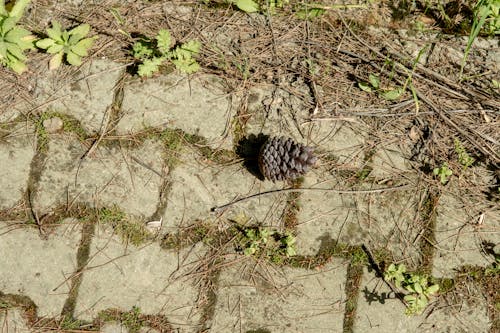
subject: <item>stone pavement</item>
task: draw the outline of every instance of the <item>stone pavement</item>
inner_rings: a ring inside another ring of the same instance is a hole
[[[485,204],[477,195],[464,193],[456,178],[437,197],[408,158],[409,138],[392,145],[371,147],[376,150],[368,155],[363,147],[371,142],[369,126],[361,122],[309,123],[291,119],[304,117],[300,100],[283,90],[274,95],[280,98],[270,102],[268,89],[251,91],[247,110],[255,114],[244,128],[236,127],[239,94],[231,95],[216,77],[200,74],[189,77],[173,73],[143,81],[127,77],[124,66],[105,60],[94,60],[64,82],[54,75],[39,79],[36,100],[5,113],[0,126],[0,332],[86,331],[128,332],[492,332],[491,306],[467,265],[490,268],[494,258],[485,251],[485,245],[498,243],[500,207]],[[289,186],[259,180],[234,153],[250,139],[250,134],[287,135],[315,147],[320,157],[319,165],[294,186],[309,188],[363,190],[409,185],[404,189],[374,193],[338,193],[330,191],[277,192],[234,204],[227,209],[211,212],[212,207],[225,204],[237,198]],[[381,267],[395,261],[433,276],[443,292],[432,299],[423,315],[406,316],[404,304],[374,271],[368,257]],[[256,225],[295,235],[297,255],[290,257],[277,253],[246,256],[241,253],[241,229]],[[491,172],[475,166],[469,173],[485,185],[491,181]],[[276,111],[283,105],[293,112],[281,114]]]

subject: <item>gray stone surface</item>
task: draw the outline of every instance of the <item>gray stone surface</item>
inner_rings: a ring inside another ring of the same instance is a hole
[[[380,278],[376,278],[374,274],[368,272],[365,268],[360,288],[361,291],[358,297],[356,316],[354,323],[353,332],[356,333],[370,332],[375,333],[397,332],[408,333],[419,332],[418,327],[421,321],[420,316],[409,316],[405,314],[405,307],[401,301],[395,297],[394,293],[390,289]]]
[[[130,331],[125,327],[120,324],[121,323],[113,322],[108,322],[101,326],[100,332],[105,333],[127,333]]]
[[[143,314],[164,314],[172,325],[181,332],[195,332],[200,318],[201,310],[197,308],[198,288],[193,284],[193,280],[186,276],[198,263],[199,257],[203,255],[205,249],[199,244],[191,248],[187,248],[179,252],[162,250],[157,243],[148,244],[139,248],[122,244],[120,237],[112,234],[109,229],[99,229],[92,242],[90,254],[91,259],[83,276],[75,311],[77,318],[89,320],[96,317],[99,311],[112,308],[128,311],[134,306],[138,306]]]
[[[128,134],[138,132],[148,127],[167,128],[177,128],[191,134],[196,134],[205,137],[212,147],[231,145],[232,139],[228,132],[229,121],[232,114],[231,105],[228,95],[223,89],[221,81],[217,77],[208,75],[197,75],[193,76],[170,74],[170,75],[144,81],[136,81],[125,86],[121,119],[117,126],[118,134]]]
[[[47,211],[58,205],[65,204],[68,199],[87,203],[92,206],[111,206],[116,205],[125,212],[137,216],[149,216],[156,211],[162,182],[163,164],[162,148],[160,144],[152,141],[148,141],[136,148],[127,148],[98,146],[93,153],[82,160],[81,158],[87,150],[77,139],[65,136],[64,137],[54,136],[49,145],[48,158],[44,165],[37,192],[33,203],[40,211]]]
[[[10,208],[18,202],[23,199],[28,183],[30,168],[30,164],[35,154],[35,149],[36,145],[32,129],[27,129],[21,126],[15,130],[5,139],[0,141],[0,209]]]
[[[100,132],[102,125],[105,120],[106,114],[113,102],[115,86],[125,66],[106,60],[93,60],[90,63],[83,65],[77,75],[64,77],[57,76],[57,73],[42,79],[38,83],[38,99],[41,105],[44,104],[44,110],[63,113],[74,117],[81,122],[84,129],[91,133],[95,133]]]
[[[274,184],[269,181],[262,182],[252,175],[240,165],[227,166],[223,167],[204,164],[201,157],[191,151],[179,156],[179,163],[169,176],[172,182],[172,186],[168,197],[167,208],[164,214],[164,227],[169,231],[173,231],[182,226],[188,226],[196,220],[211,220],[218,223],[228,223],[217,217],[219,215],[209,213],[212,207],[228,203],[235,199],[277,188],[283,184]],[[266,225],[279,226],[279,217],[283,214],[286,198],[286,194],[271,194],[233,205],[226,210],[225,217],[229,218],[242,214],[251,219],[248,223],[255,224],[259,223]]]
[[[220,275],[215,312],[209,332],[216,333],[244,332],[261,330],[267,332],[316,332],[320,333],[341,332],[342,328],[345,294],[346,264],[337,258],[322,268],[315,271],[287,268],[281,269],[270,267],[256,267],[252,258],[247,261],[224,270]]]
[[[388,249],[395,258],[402,259],[415,258],[418,254],[418,243],[414,240],[421,230],[419,227],[417,210],[420,197],[415,189],[369,194],[339,194],[331,192],[317,191],[308,191],[301,194],[301,209],[298,215],[297,240],[298,253],[305,255],[315,255],[322,246],[338,242],[345,244],[356,245],[364,244],[373,249]],[[343,185],[338,183],[333,179],[325,179],[311,174],[306,180],[303,186],[308,187],[314,186],[321,188],[343,189]]]
[[[37,228],[22,228],[12,226],[9,232],[3,228],[0,237],[0,283],[0,290],[4,293],[18,294],[28,296],[38,307],[38,316],[54,317],[59,316],[68,295],[70,284],[64,281],[76,270],[76,255],[81,235],[80,228],[71,223],[57,228],[54,234],[49,235],[47,240],[41,239]],[[0,222],[1,227],[4,222]]]
[[[1,309],[0,307],[0,333],[25,333],[30,331],[24,318],[23,317],[23,313],[22,309],[17,308]]]
[[[378,149],[372,158],[370,165],[372,169],[370,176],[378,178],[395,178],[403,176],[412,170],[408,158],[410,155],[408,152],[408,147],[403,144],[390,144],[382,147],[378,147]]]
[[[436,233],[436,252],[434,256],[432,275],[439,277],[451,277],[455,275],[457,268],[467,265],[489,266],[494,260],[493,256],[485,254],[484,247],[487,243],[494,244],[498,243],[500,226],[500,207],[485,205],[486,201],[475,195],[461,195],[457,192],[447,192],[440,199],[437,210]]]

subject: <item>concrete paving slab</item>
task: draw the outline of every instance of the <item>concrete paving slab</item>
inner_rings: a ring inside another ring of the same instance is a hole
[[[148,127],[165,128],[178,128],[190,134],[195,134],[206,138],[211,147],[227,147],[232,145],[232,138],[228,131],[228,126],[232,113],[230,100],[223,88],[222,81],[215,76],[207,75],[199,75],[191,76],[185,75],[169,74],[169,75],[143,81],[136,81],[125,86],[121,118],[116,129],[119,134],[128,134],[138,132]]]
[[[89,262],[80,287],[75,310],[75,317],[79,319],[91,320],[97,316],[100,311],[110,308],[128,311],[134,306],[138,307],[142,314],[158,314],[165,315],[174,328],[181,332],[195,332],[201,313],[197,306],[198,290],[193,281],[184,275],[195,268],[199,259],[204,253],[203,247],[199,244],[191,248],[185,249],[179,252],[162,250],[157,243],[151,243],[139,248],[130,245],[126,247],[119,237],[111,233],[109,229],[99,228],[92,242]]]
[[[274,184],[269,181],[261,181],[251,174],[240,165],[227,166],[223,167],[203,164],[201,156],[188,152],[179,157],[180,164],[168,175],[172,182],[172,186],[168,198],[166,211],[163,216],[165,230],[173,231],[182,226],[188,226],[196,220],[216,221],[217,214],[209,212],[212,207],[228,203],[237,198],[242,197],[272,189],[280,188],[283,184]],[[242,214],[251,219],[250,224],[262,223],[271,226],[277,226],[283,213],[287,197],[286,194],[271,194],[233,205],[226,210],[225,217],[230,217]]]
[[[356,316],[354,323],[353,332],[356,333],[370,332],[375,333],[397,332],[408,333],[419,332],[418,326],[422,320],[417,316],[409,316],[405,314],[405,306],[394,294],[384,282],[366,269],[365,268],[361,284],[357,303]]]
[[[418,244],[414,240],[420,231],[417,213],[419,198],[414,189],[370,194],[339,194],[331,192],[317,191],[319,192],[309,191],[302,193],[300,200],[301,204],[301,209],[298,214],[297,241],[297,253],[304,255],[315,255],[322,246],[338,242],[343,244],[356,245],[364,244],[373,249],[383,248],[389,250],[395,258],[404,259],[418,256]],[[339,189],[343,186],[334,180],[329,180],[325,175],[311,174],[306,180],[303,187],[315,187]]]
[[[162,147],[159,143],[152,141],[147,141],[137,148],[127,148],[98,146],[93,154],[81,160],[87,149],[78,140],[72,137],[60,137],[50,140],[48,157],[44,165],[44,169],[41,175],[34,201],[34,205],[38,210],[46,212],[58,205],[65,204],[68,199],[98,207],[115,205],[125,212],[137,216],[149,216],[156,211],[162,182],[163,162]]]
[[[418,332],[427,333],[441,332],[454,333],[465,333],[469,332],[486,333],[490,333],[495,331],[490,330],[491,323],[487,313],[487,304],[485,299],[480,295],[475,295],[475,303],[471,304],[463,297],[459,297],[457,302],[453,302],[452,306],[449,302],[441,302],[433,306],[433,310],[427,318],[422,318],[422,322],[419,326]]]
[[[43,110],[63,113],[72,116],[81,122],[82,127],[91,134],[100,132],[104,120],[108,109],[113,103],[115,86],[124,68],[123,64],[119,64],[108,60],[100,60],[95,60],[83,65],[79,71],[72,76],[63,77],[57,76],[57,72],[46,77],[42,77],[38,82],[38,99],[41,104],[46,104]]]
[[[434,257],[432,274],[437,277],[451,277],[455,275],[457,268],[466,265],[488,266],[495,261],[493,257],[485,253],[484,249],[487,244],[497,244],[499,239],[500,221],[500,207],[494,205],[488,206],[486,201],[475,195],[468,195],[457,192],[451,191],[446,193],[440,198],[437,213],[435,237],[436,237],[436,252]]]
[[[33,128],[18,127],[4,140],[0,141],[0,209],[10,208],[22,199],[27,189],[31,162],[35,154],[36,144],[34,140]]]
[[[321,333],[342,332],[345,296],[346,263],[339,259],[335,259],[323,268],[316,270],[310,270],[294,268],[285,268],[281,269],[270,267],[255,268],[253,263],[248,262],[223,270],[220,276],[215,311],[209,332],[215,333],[244,332],[316,332]]]
[[[0,309],[0,333],[24,333],[31,332],[26,321],[23,317],[23,313],[22,309],[16,308]]]
[[[372,171],[370,172],[370,176],[378,178],[395,178],[399,176],[403,176],[412,170],[408,157],[410,156],[409,147],[402,143],[400,144],[390,144],[383,147],[377,147],[379,148],[374,155],[370,164]]]
[[[69,292],[70,284],[64,281],[76,270],[76,256],[81,236],[80,227],[71,223],[57,228],[54,233],[49,235],[47,240],[42,240],[36,228],[17,228],[1,234],[0,239],[0,268],[0,289],[3,293],[18,294],[28,296],[38,307],[38,316],[45,317],[55,317],[59,316]]]
[[[121,323],[113,322],[109,322],[104,324],[101,326],[100,332],[105,333],[127,333],[130,331],[125,327],[120,324]]]

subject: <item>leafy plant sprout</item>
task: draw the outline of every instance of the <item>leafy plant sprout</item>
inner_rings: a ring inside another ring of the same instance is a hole
[[[446,163],[442,163],[444,164],[440,167],[434,169],[433,172],[434,175],[439,177],[441,184],[445,185],[448,182],[449,178],[453,173],[451,169],[449,169],[447,164]]]
[[[269,257],[273,257],[277,255],[289,257],[296,255],[295,245],[296,239],[290,232],[281,233],[275,230],[271,230],[263,228],[250,227],[243,230],[243,235],[240,240],[241,249],[243,253],[248,256],[254,255],[258,253],[263,253]]]
[[[16,25],[22,16],[24,11],[30,0],[17,0],[10,12],[6,9],[4,0],[0,0],[0,64],[9,68],[19,74],[27,70],[25,62],[27,58],[23,52],[34,48],[33,43],[36,38],[27,30]]]
[[[393,281],[397,288],[404,289],[407,293],[404,299],[408,304],[406,310],[406,314],[410,315],[417,314],[421,314],[427,306],[431,296],[435,294],[439,291],[439,285],[436,284],[430,285],[427,277],[422,275],[407,272],[404,264],[396,265],[398,264],[391,264],[384,273],[384,279],[387,281]]]
[[[199,70],[200,66],[194,58],[199,52],[201,45],[198,41],[192,40],[172,48],[172,39],[169,31],[165,29],[161,29],[154,39],[144,37],[138,40],[132,47],[132,55],[141,62],[138,66],[137,74],[142,77],[144,76],[149,77],[159,71],[159,67],[168,61],[171,61],[179,71],[189,74],[193,73]]]
[[[71,65],[79,66],[82,62],[81,58],[87,56],[88,52],[97,36],[85,38],[90,31],[90,24],[82,24],[68,31],[66,30],[62,30],[61,24],[56,21],[52,21],[52,27],[46,30],[48,38],[42,39],[36,42],[36,46],[42,49],[45,49],[47,53],[54,54],[49,63],[49,69],[56,69],[62,64],[64,54],[67,62]]]

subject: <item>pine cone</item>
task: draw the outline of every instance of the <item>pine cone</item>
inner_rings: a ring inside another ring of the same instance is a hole
[[[261,148],[258,159],[260,171],[265,178],[274,182],[277,180],[291,180],[296,178],[307,172],[308,168],[316,163],[317,158],[313,156],[313,148],[294,142],[292,139],[283,137],[274,137],[267,140]]]

